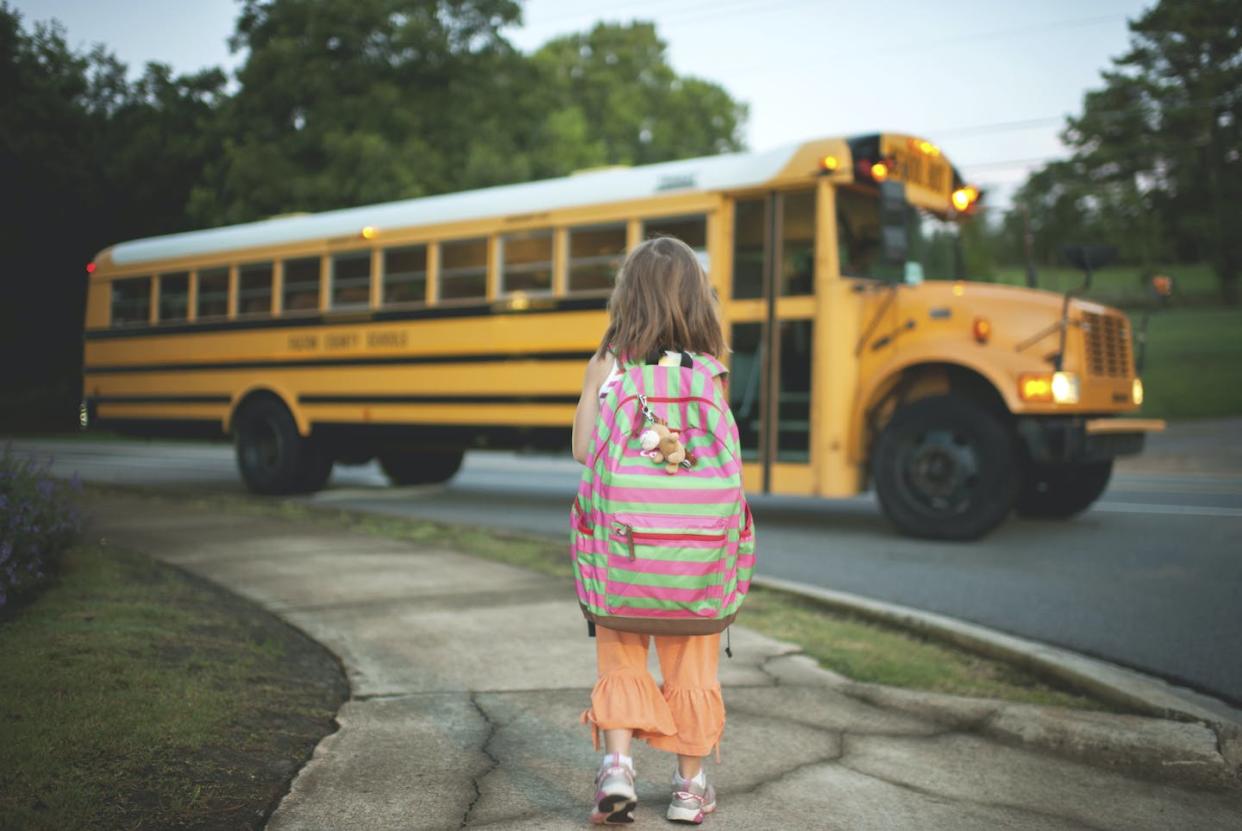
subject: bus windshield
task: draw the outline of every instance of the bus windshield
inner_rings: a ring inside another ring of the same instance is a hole
[[[873,191],[842,187],[836,193],[838,251],[840,272],[843,276],[898,281],[917,282],[922,279],[961,279],[959,235],[960,225],[956,222],[943,220],[909,205],[906,224],[906,260],[904,266],[885,262],[883,255],[879,195]]]

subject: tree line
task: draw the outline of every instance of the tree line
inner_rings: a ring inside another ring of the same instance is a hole
[[[1057,265],[1059,247],[1065,243],[1092,242],[1116,245],[1122,261],[1151,271],[1173,263],[1210,262],[1218,279],[1222,301],[1235,305],[1239,299],[1239,271],[1242,267],[1242,0],[1162,0],[1129,23],[1131,46],[1102,73],[1103,85],[1085,94],[1081,112],[1069,118],[1060,136],[1071,151],[1070,158],[1049,163],[1032,173],[1013,196],[1013,206],[998,224],[976,231],[971,253],[984,269],[998,262],[1017,264],[1025,261],[1024,232],[1032,231],[1032,258],[1037,265]]]
[[[85,264],[103,247],[123,240],[258,219],[291,212],[316,211],[557,176],[605,164],[641,164],[742,149],[747,108],[715,83],[675,73],[652,23],[604,24],[551,40],[529,55],[515,48],[505,35],[521,23],[521,6],[511,0],[242,0],[229,48],[243,56],[233,80],[219,67],[181,75],[161,63],[148,63],[137,77],[101,44],[83,52],[69,47],[64,28],[55,22],[26,23],[10,4],[0,1],[0,171],[9,208],[0,232],[5,268],[0,280],[0,422],[40,421],[51,399],[58,413],[73,412],[78,399]]]
[[[521,23],[521,6],[512,0],[242,0],[229,47],[243,56],[234,78],[217,67],[180,75],[161,63],[148,63],[136,77],[104,46],[75,51],[56,22],[27,23],[5,0],[0,0],[0,174],[9,206],[0,233],[5,266],[0,282],[0,425],[17,415],[43,424],[46,401],[71,414],[79,395],[84,266],[100,248],[122,240],[306,211],[316,211],[549,177],[596,165],[648,163],[742,149],[747,108],[716,83],[675,73],[653,23],[600,24],[523,54],[505,36]],[[1071,242],[1112,242],[1130,264],[1153,268],[1176,262],[1212,262],[1225,300],[1237,303],[1242,238],[1242,0],[1162,0],[1131,23],[1131,48],[1116,59],[1061,134],[1072,154],[1032,173],[999,221],[967,223],[954,240],[942,232],[924,242],[931,274],[981,275],[1027,259],[1024,233],[1032,231],[1034,264],[1057,265],[1059,245]]]

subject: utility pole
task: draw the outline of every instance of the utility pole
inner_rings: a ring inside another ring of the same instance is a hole
[[[1033,249],[1034,240],[1030,220],[1030,213],[1027,205],[1024,201],[1020,206],[1023,219],[1023,236],[1027,286],[1034,289],[1037,285],[1037,275],[1034,264]]]

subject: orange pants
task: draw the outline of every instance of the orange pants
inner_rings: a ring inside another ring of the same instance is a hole
[[[653,747],[680,755],[707,756],[715,746],[719,755],[718,743],[725,723],[725,711],[717,676],[720,641],[720,634],[690,636],[650,636],[596,627],[598,679],[591,693],[591,707],[582,713],[581,722],[592,724],[594,745],[598,751],[600,730],[632,729],[636,738],[644,739]],[[659,688],[647,668],[648,642],[653,637],[664,682]]]

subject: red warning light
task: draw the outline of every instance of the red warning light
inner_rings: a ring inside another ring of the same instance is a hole
[[[94,261],[87,263],[86,270],[88,274],[92,274],[96,269],[96,265]]]

